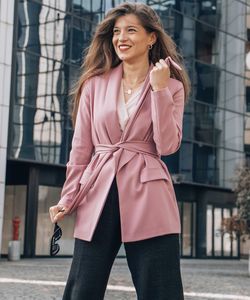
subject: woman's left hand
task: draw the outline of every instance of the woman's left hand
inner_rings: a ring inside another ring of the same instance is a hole
[[[169,67],[166,62],[162,59],[160,59],[159,62],[158,61],[150,72],[150,83],[153,90],[155,91],[166,88],[168,85],[168,81],[170,77],[170,71]]]

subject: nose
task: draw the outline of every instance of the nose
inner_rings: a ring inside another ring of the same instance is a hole
[[[125,31],[121,31],[118,37],[118,39],[121,43],[122,42],[127,40],[127,35]]]

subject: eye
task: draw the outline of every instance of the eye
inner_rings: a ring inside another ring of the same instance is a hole
[[[119,33],[119,30],[118,29],[114,29],[113,32],[113,34],[115,34]]]
[[[131,32],[135,32],[137,31],[133,28],[129,28],[128,31]]]

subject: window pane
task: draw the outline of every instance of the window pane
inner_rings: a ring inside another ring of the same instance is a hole
[[[67,143],[72,134],[69,117],[61,114],[54,111],[41,109],[37,109],[24,105],[26,106],[15,106],[17,117],[13,127],[15,134],[12,143],[12,155],[16,158],[23,158],[35,160],[49,163],[62,164],[66,162],[66,156],[69,144]],[[50,97],[47,102],[52,101]]]
[[[221,208],[215,208],[214,211],[214,255],[216,256],[220,256],[222,255],[221,240]]]
[[[226,256],[230,256],[231,254],[231,241],[230,234],[228,233],[224,233],[223,236],[223,251],[224,251],[223,255]],[[223,211],[223,218],[229,218],[230,216],[230,209],[224,208]]]
[[[211,205],[207,205],[206,218],[206,252],[207,256],[212,256],[212,240],[213,236],[212,229],[212,207]]]
[[[238,254],[238,241],[235,234],[233,234],[233,256],[238,256],[239,252]],[[233,212],[232,215],[237,215],[238,210],[236,209],[238,208],[233,208]]]
[[[192,222],[191,218],[192,204],[187,202],[184,202],[183,205],[183,210],[184,208],[183,215],[183,225],[182,232],[183,246],[183,250],[182,254],[190,256],[191,254],[192,241],[191,238],[191,222]]]
[[[212,106],[206,105],[199,103],[194,103],[195,113],[195,140],[203,142],[208,144],[215,145],[219,145],[221,136],[222,129],[219,122],[218,123],[219,117],[219,110]]]
[[[218,184],[218,173],[216,161],[216,157],[215,148],[197,144],[195,144],[194,147],[194,164],[193,168],[194,176],[194,181],[209,184],[214,184],[214,185]]]

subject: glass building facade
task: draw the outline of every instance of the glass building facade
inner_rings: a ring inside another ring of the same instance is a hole
[[[155,9],[161,18],[166,31],[172,36],[181,52],[191,80],[192,92],[188,103],[185,108],[182,145],[178,152],[170,156],[161,158],[167,165],[174,181],[183,229],[181,241],[182,257],[239,256],[239,242],[219,233],[219,220],[224,216],[232,215],[234,208],[234,196],[232,192],[232,180],[235,175],[235,169],[241,165],[246,157],[250,157],[249,118],[250,103],[249,74],[246,64],[246,54],[250,49],[249,45],[250,35],[247,29],[250,1],[230,0],[226,1],[212,0],[181,0],[159,1],[142,1]],[[23,225],[21,232],[23,256],[49,255],[48,244],[52,229],[47,209],[58,201],[65,174],[65,165],[68,159],[73,131],[70,116],[69,90],[79,75],[84,50],[88,46],[96,26],[103,18],[107,10],[124,1],[104,0],[19,0],[16,1],[12,77],[11,107],[9,133],[4,224],[4,230],[8,233],[11,218],[16,214],[12,208],[17,198],[23,202],[20,206]],[[63,221],[62,254],[71,254],[73,245],[72,235],[73,217]],[[3,237],[2,254],[6,253],[8,237]],[[21,198],[16,193],[21,189]]]

